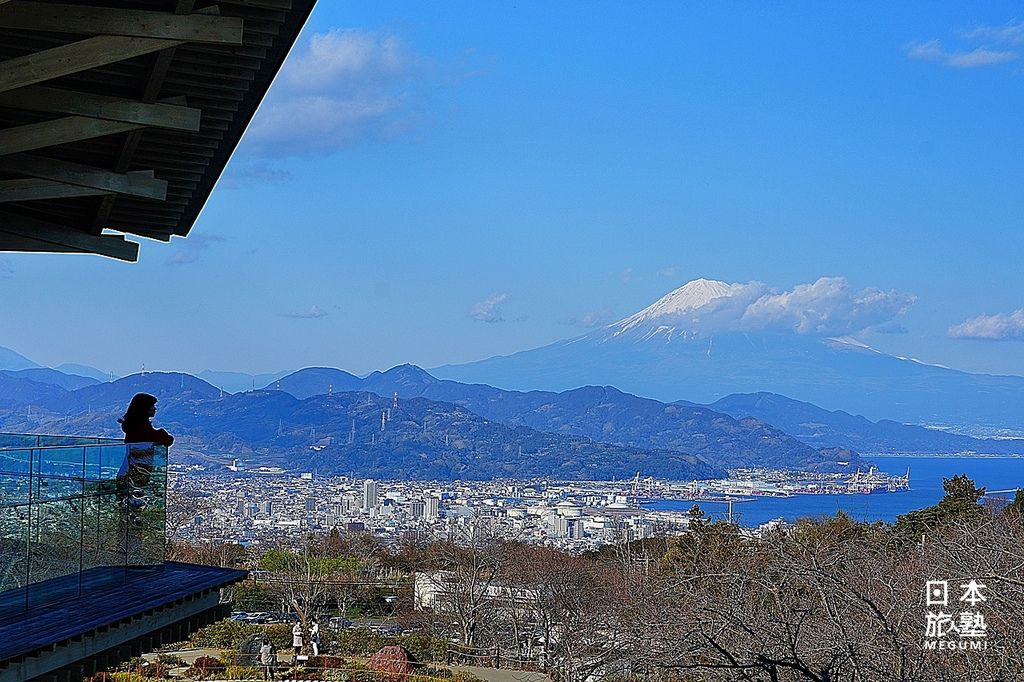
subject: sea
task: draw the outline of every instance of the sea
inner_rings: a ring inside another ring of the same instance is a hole
[[[894,522],[898,515],[933,505],[943,497],[943,479],[964,473],[979,486],[993,492],[992,497],[1013,499],[1014,493],[994,493],[1024,486],[1024,457],[977,456],[879,455],[864,455],[879,469],[887,473],[901,475],[910,469],[910,490],[868,494],[796,495],[786,498],[754,497],[748,502],[733,504],[734,521],[745,527],[756,527],[775,518],[793,522],[799,518],[832,516],[841,510],[857,520]],[[690,509],[695,501],[656,500],[645,507],[652,509],[680,511]],[[712,518],[726,518],[726,504],[701,501],[698,505]]]

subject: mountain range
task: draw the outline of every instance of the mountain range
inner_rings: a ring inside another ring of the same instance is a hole
[[[503,475],[505,462],[514,461],[518,470],[572,473],[567,477],[628,476],[638,470],[647,475],[687,478],[721,473],[726,468],[750,466],[828,470],[851,469],[868,465],[858,453],[952,453],[968,451],[996,454],[1024,454],[1024,440],[980,439],[886,420],[876,421],[769,393],[731,395],[709,405],[684,402],[666,403],[625,393],[613,387],[590,386],[563,392],[515,391],[439,379],[411,364],[361,377],[335,368],[307,368],[275,380],[262,390],[231,394],[188,374],[148,373],[104,383],[43,368],[0,371],[0,428],[5,430],[117,435],[116,419],[135,392],[152,392],[161,400],[158,420],[180,436],[178,444],[196,452],[247,459],[256,464],[380,476],[386,468],[395,476],[485,477]],[[441,427],[453,453],[472,456],[469,460],[451,459],[436,435]],[[379,433],[379,417],[391,408],[393,415],[385,432]]]
[[[456,405],[484,417],[512,426],[525,426],[542,432],[648,449],[666,449],[691,453],[721,467],[763,466],[826,469],[842,468],[839,461],[855,467],[860,463],[857,455],[840,449],[825,451],[811,447],[764,422],[753,418],[735,418],[702,406],[672,405],[628,394],[611,387],[590,386],[559,393],[543,391],[508,391],[481,384],[472,385],[438,379],[415,365],[401,365],[385,372],[375,372],[363,378],[332,368],[308,368],[285,377],[269,386],[302,398],[334,391],[368,391],[384,397],[423,397]]]
[[[296,468],[379,476],[486,478],[515,472],[581,478],[647,475],[680,479],[722,474],[726,468],[753,466],[843,471],[868,465],[859,453],[957,453],[1024,454],[1024,439],[979,439],[918,424],[987,424],[1011,428],[1024,423],[1018,405],[1024,378],[969,374],[883,354],[852,338],[749,325],[747,315],[763,302],[760,286],[695,279],[633,315],[579,337],[522,353],[428,371],[410,364],[361,376],[326,366],[258,375],[207,370],[199,377],[177,373],[138,374],[116,380],[82,364],[48,369],[9,349],[0,348],[0,429],[116,435],[116,418],[136,391],[153,392],[161,401],[160,420],[181,436],[179,442],[196,452]]]
[[[667,402],[712,403],[730,394],[769,392],[875,420],[890,419],[909,424],[983,427],[1024,430],[1024,412],[1019,407],[1024,391],[1024,377],[974,374],[885,354],[848,335],[825,335],[830,319],[800,319],[788,327],[762,321],[782,314],[752,300],[753,285],[730,284],[711,280],[695,280],[676,289],[643,310],[592,332],[542,347],[465,364],[443,366],[430,370],[435,376],[464,383],[483,383],[508,389],[562,391],[588,385],[613,385],[621,390]],[[774,296],[780,307],[786,304],[785,296]]]
[[[135,392],[152,392],[159,400],[156,422],[175,434],[179,461],[207,461],[209,456],[244,459],[249,466],[278,466],[293,470],[390,478],[475,480],[502,477],[548,477],[582,479],[623,478],[641,470],[677,480],[723,476],[725,469],[693,455],[674,449],[650,449],[603,442],[492,421],[457,405],[420,398],[403,399],[400,403],[369,392],[342,392],[299,399],[283,391],[252,391],[230,395],[191,375],[172,373],[148,373],[68,391],[16,377],[0,376],[0,394],[11,396],[10,388],[21,391],[21,403],[0,410],[0,428],[6,431],[106,435],[117,435],[117,419]],[[41,388],[25,391],[27,383]]]

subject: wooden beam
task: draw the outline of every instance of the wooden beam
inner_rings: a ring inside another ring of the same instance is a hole
[[[107,191],[73,185],[41,179],[18,179],[0,181],[0,203],[62,198],[103,195],[108,193]]]
[[[151,172],[137,172],[121,174],[75,163],[26,154],[15,154],[3,158],[2,165],[5,171],[18,174],[115,193],[159,200],[166,198],[167,181],[153,178]]]
[[[146,103],[154,102],[158,96],[172,61],[177,53],[176,47],[162,50],[157,54],[140,96],[141,100]],[[136,130],[127,135],[116,158],[113,170],[117,172],[125,172],[134,156],[142,137],[143,130]],[[91,226],[93,234],[100,234],[105,227],[117,199],[117,195],[107,195],[100,200]],[[172,10],[175,15],[188,15],[194,10],[195,0],[176,0]],[[209,10],[219,12],[219,8],[213,5]]]
[[[25,252],[48,253],[82,253],[79,250],[66,246],[52,244],[34,239],[29,239],[12,234],[0,231],[0,252]]]
[[[43,244],[54,246],[61,252],[70,249],[86,253],[94,253],[121,260],[133,262],[137,260],[139,245],[133,242],[129,242],[121,235],[91,235],[77,229],[21,215],[0,209],[0,232],[24,239],[35,240]]]
[[[13,0],[0,9],[0,28],[91,35],[110,35],[178,40],[188,42],[234,45],[243,45],[243,20],[238,17],[223,17],[204,14],[180,14],[143,10],[135,10],[72,4],[40,3],[23,0]]]
[[[116,36],[101,36],[91,38],[12,59],[0,63],[0,93],[8,91],[142,55],[180,45],[183,41],[148,38],[139,38]]]
[[[168,101],[157,103],[148,103],[120,98],[35,85],[0,94],[0,106],[47,113],[68,114],[176,130],[199,131],[202,113],[200,109],[172,104]]]
[[[137,124],[117,122],[80,116],[70,116],[52,120],[0,129],[0,156],[50,147],[82,140],[127,132],[143,127]]]
[[[230,4],[258,8],[263,9],[280,10],[284,11],[293,9],[291,0],[221,0],[227,4]]]

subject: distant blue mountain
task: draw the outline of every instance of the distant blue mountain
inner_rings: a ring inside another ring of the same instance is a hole
[[[686,452],[637,448],[508,425],[476,415],[463,407],[422,398],[407,399],[395,407],[390,399],[365,392],[340,392],[300,400],[282,391],[256,391],[228,394],[192,376],[172,373],[148,373],[70,391],[0,374],[0,431],[39,432],[117,436],[117,421],[135,392],[150,392],[160,399],[155,423],[176,435],[175,452],[187,462],[193,449],[209,454],[241,458],[251,464],[272,464],[296,470],[378,477],[480,480],[498,477],[623,478],[640,470],[664,477],[686,479],[724,476],[724,470]],[[7,404],[7,397],[25,401],[17,405]]]
[[[799,401],[777,394],[763,392],[752,394],[733,394],[705,406],[739,419],[751,417],[768,422],[810,445],[817,447],[838,447],[854,449],[864,453],[946,453],[971,452],[989,454],[1024,454],[1024,439],[983,439],[886,420],[874,421],[842,411],[825,410],[810,403]]]
[[[268,390],[281,390],[301,399],[330,392],[339,392],[365,390],[363,380],[353,374],[338,369],[325,367],[308,367],[275,379],[262,387]]]
[[[61,415],[76,414],[107,409],[124,410],[133,396],[141,392],[150,393],[161,401],[173,399],[179,402],[220,398],[221,390],[200,379],[184,373],[168,373],[152,372],[131,375],[112,382],[100,383],[52,396],[35,404],[42,408]]]
[[[67,394],[66,390],[54,385],[40,382],[19,376],[17,372],[6,372],[0,372],[0,409],[17,410],[32,405],[37,405],[59,399]]]
[[[66,390],[74,390],[99,383],[96,379],[67,373],[53,369],[41,367],[37,367],[17,371],[5,370],[0,371],[2,373],[12,377],[28,379],[37,382],[60,387]]]
[[[38,364],[22,355],[6,347],[0,347],[0,370],[18,370],[39,367]]]
[[[397,398],[399,404],[410,398],[423,397],[460,406],[486,418],[512,426],[524,426],[540,431],[633,447],[684,452],[699,456],[717,466],[728,467],[753,465],[831,470],[851,469],[864,464],[856,453],[838,449],[815,449],[762,421],[754,419],[738,420],[703,406],[681,407],[627,394],[612,387],[590,386],[560,393],[540,391],[523,392],[509,391],[482,384],[467,384],[437,379],[419,367],[406,364],[381,372],[375,372],[362,379],[341,371],[324,368],[305,369],[280,380],[281,389],[303,399],[324,393],[329,381],[336,388],[340,383],[347,390],[368,391],[385,398]]]
[[[613,385],[624,391],[669,402],[711,403],[730,394],[766,392],[781,394],[833,410],[843,410],[875,420],[890,419],[905,423],[1024,428],[1024,377],[973,374],[884,354],[850,338],[831,338],[793,333],[731,331],[712,333],[687,328],[706,309],[710,318],[717,309],[713,292],[696,301],[687,291],[690,283],[646,309],[612,325],[575,338],[531,350],[460,365],[449,365],[430,370],[435,376],[464,383],[483,383],[508,389],[562,391],[588,385]],[[671,307],[682,299],[687,307],[680,310]]]
[[[264,387],[265,385],[291,373],[291,370],[272,373],[252,374],[212,370],[205,370],[196,375],[201,379],[230,393],[242,392]]]
[[[68,374],[91,378],[101,382],[106,382],[119,377],[110,375],[111,373],[102,371],[91,366],[73,363],[65,363],[55,367],[54,369],[63,373]]]

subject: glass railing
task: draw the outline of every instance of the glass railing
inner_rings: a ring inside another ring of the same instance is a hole
[[[151,444],[127,444],[112,439],[0,434],[0,619],[34,607],[77,596],[90,590],[125,583],[137,568],[158,568],[163,565],[166,500],[167,447]]]

